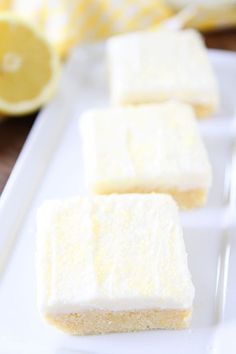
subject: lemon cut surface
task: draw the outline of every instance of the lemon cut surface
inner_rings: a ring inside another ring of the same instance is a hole
[[[29,113],[36,110],[50,99],[54,93],[57,87],[59,72],[59,61],[56,53],[48,42],[36,28],[23,20],[11,14],[2,14],[0,17],[0,106],[0,112],[11,115],[16,115]]]

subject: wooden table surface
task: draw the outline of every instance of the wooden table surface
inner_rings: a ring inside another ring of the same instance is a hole
[[[32,115],[27,117],[19,117],[15,118],[7,119],[0,121],[0,194],[3,189],[22,147],[33,124],[36,115]],[[234,30],[230,30],[219,32],[210,33],[205,35],[205,39],[208,47],[236,51],[236,29]]]

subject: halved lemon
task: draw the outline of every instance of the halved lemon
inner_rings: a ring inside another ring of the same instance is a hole
[[[58,84],[59,74],[59,59],[56,52],[38,29],[22,19],[11,13],[2,13],[0,16],[0,105],[0,112],[4,114],[13,115],[17,115],[26,114],[35,111],[48,101],[52,97],[56,90]]]

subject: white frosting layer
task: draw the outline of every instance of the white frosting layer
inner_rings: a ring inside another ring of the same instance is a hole
[[[211,170],[206,151],[199,134],[193,111],[189,105],[176,102],[168,102],[163,104],[99,110],[93,110],[85,113],[81,120],[81,130],[84,147],[85,170],[90,189],[97,193],[126,192],[135,190],[146,192],[175,189],[185,191],[199,189],[207,190],[211,183]]]
[[[217,109],[218,101],[218,89],[216,80],[209,61],[203,40],[196,30],[175,31],[161,30],[153,32],[142,32],[117,36],[108,41],[108,59],[110,68],[111,90],[111,95],[113,103],[124,104],[157,102],[169,99],[177,99],[194,105],[207,107],[211,110]]]
[[[152,309],[186,309],[191,308],[194,294],[194,290],[187,264],[187,258],[176,206],[172,198],[166,195],[129,195],[87,198],[76,198],[65,201],[47,201],[40,210],[38,216],[38,292],[40,305],[44,313],[70,313],[93,309],[109,310],[114,311]]]

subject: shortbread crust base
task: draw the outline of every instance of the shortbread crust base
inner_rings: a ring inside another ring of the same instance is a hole
[[[213,105],[212,106],[208,105],[210,106],[199,105],[201,104],[197,105],[192,105],[195,111],[197,118],[202,119],[208,118],[214,114],[216,112],[217,108],[217,107]]]
[[[153,310],[129,311],[105,311],[93,310],[77,313],[54,315],[47,315],[46,320],[51,324],[63,331],[72,335],[86,335],[101,334],[119,332],[129,332],[153,329],[184,329],[189,327],[192,311],[191,309],[183,310],[168,310],[157,309]]]
[[[208,118],[214,114],[217,110],[217,104],[205,105],[197,103],[193,103],[186,100],[182,100],[180,99],[178,100],[188,104],[192,107],[195,112],[196,116],[196,118],[201,119],[199,120]],[[160,99],[143,99],[145,98],[138,100],[133,99],[129,99],[125,100],[121,99],[120,100],[112,99],[112,102],[114,106],[127,106],[132,105],[136,106],[137,105],[152,104],[157,103],[155,104],[162,103],[172,98]]]
[[[109,188],[110,186],[104,184],[104,185],[99,184],[99,185],[94,186],[93,191],[96,194],[106,194],[119,193],[117,194],[124,193],[159,193],[168,194],[172,196],[175,200],[181,209],[191,209],[201,207],[205,205],[207,196],[207,191],[203,189],[199,189],[193,190],[183,191],[175,189],[166,189],[168,190],[158,189],[152,190],[149,188],[137,187],[128,189],[122,188],[117,187],[117,186],[113,188]]]

